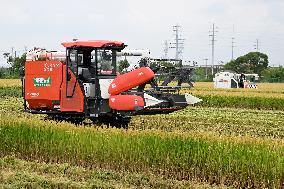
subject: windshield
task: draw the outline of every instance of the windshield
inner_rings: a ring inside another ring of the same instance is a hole
[[[97,50],[97,60],[98,64],[97,65],[98,75],[115,75],[116,73],[116,51],[112,50]],[[93,62],[96,60],[92,60]]]

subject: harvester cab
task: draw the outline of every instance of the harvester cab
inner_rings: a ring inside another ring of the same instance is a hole
[[[138,90],[139,86],[142,86],[154,79],[155,75],[153,71],[148,67],[141,67],[124,74],[117,73],[117,53],[122,51],[126,46],[124,43],[115,41],[74,41],[61,44],[67,49],[65,53],[59,52],[41,50],[43,49],[30,51],[27,55],[27,60],[25,64],[25,73],[23,78],[24,108],[26,112],[41,114],[47,114],[53,117],[60,118],[66,118],[83,119],[87,117],[93,120],[108,121],[112,120],[114,121],[127,120],[131,116],[141,114],[149,114],[166,113],[175,111],[184,108],[190,104],[195,104],[201,100],[189,94],[175,94],[158,91],[152,89],[148,90]]]

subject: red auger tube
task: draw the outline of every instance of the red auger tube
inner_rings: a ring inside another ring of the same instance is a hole
[[[122,75],[117,76],[113,81],[110,86],[108,90],[109,94],[114,95],[116,95],[126,91],[132,88],[140,85],[145,83],[150,80],[154,78],[155,75],[153,71],[148,67],[142,67],[138,69],[137,69]]]

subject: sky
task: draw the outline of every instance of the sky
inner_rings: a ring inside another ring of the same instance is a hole
[[[2,53],[11,52],[12,46],[20,54],[24,52],[25,48],[41,47],[51,50],[64,50],[60,43],[76,38],[80,40],[89,40],[102,39],[122,41],[127,44],[129,49],[150,49],[152,58],[161,58],[164,54],[164,45],[165,39],[172,43],[174,38],[173,26],[177,24],[181,25],[181,38],[185,39],[182,57],[183,61],[196,61],[200,65],[204,65],[205,59],[209,59],[207,64],[211,64],[211,50],[209,33],[214,22],[217,28],[215,47],[215,57],[214,64],[225,63],[231,60],[232,42],[234,36],[234,58],[255,50],[256,39],[259,39],[259,51],[265,53],[269,56],[270,66],[284,65],[284,61],[282,57],[284,50],[284,0],[177,0],[173,1],[157,0],[110,0],[106,1],[90,0],[51,0],[47,1],[31,0],[11,0],[7,1],[1,0],[0,5],[0,66],[6,66]],[[168,58],[174,58],[175,50],[170,48]]]

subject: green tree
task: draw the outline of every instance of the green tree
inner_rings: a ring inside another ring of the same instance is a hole
[[[26,59],[26,55],[25,53],[20,57],[14,57],[16,58],[9,57],[9,59],[8,63],[11,65],[12,73],[14,76],[19,77],[23,71],[23,69]]]
[[[0,78],[3,78],[4,76],[4,74],[3,69],[0,69]]]
[[[238,73],[256,73],[260,75],[261,75],[261,72],[267,68],[269,61],[268,62],[268,57],[266,54],[258,52],[251,52],[243,56],[238,57],[236,60],[233,60],[227,63],[224,67],[224,69],[230,70],[234,71]]]
[[[125,69],[127,69],[130,65],[127,59],[125,59],[118,62],[118,68],[120,73],[123,73]]]
[[[261,76],[262,74],[262,80],[266,82],[284,82],[284,68],[280,66],[281,67],[269,68],[268,68],[263,71],[262,70]]]
[[[159,63],[161,67],[164,72],[170,72],[175,70],[175,64],[171,62],[166,61],[163,61],[159,62]]]
[[[101,66],[100,64],[101,68],[100,69],[105,71],[112,70],[112,67],[111,62],[107,61],[102,61],[100,62]]]
[[[209,70],[208,72],[207,79],[206,76],[206,68],[198,67],[196,67],[194,71],[194,76],[193,74],[194,81],[208,82],[212,82],[213,78],[213,74],[212,76],[210,72],[209,74]]]
[[[153,70],[158,70],[160,67],[160,65],[156,62],[150,62],[150,68]]]

